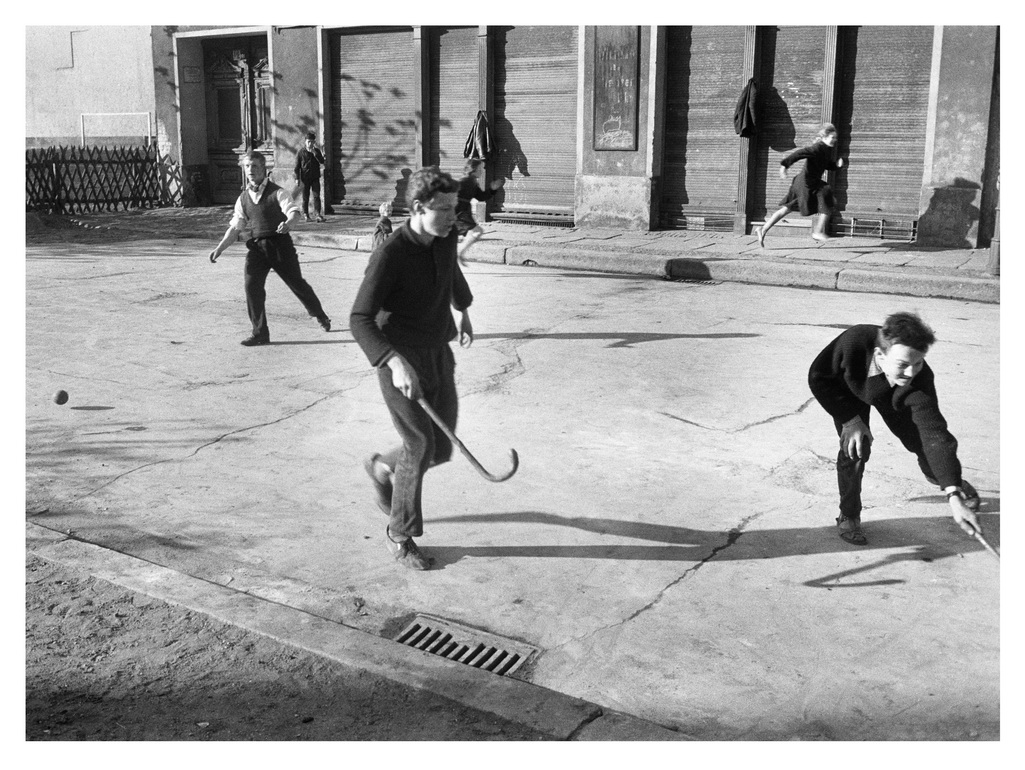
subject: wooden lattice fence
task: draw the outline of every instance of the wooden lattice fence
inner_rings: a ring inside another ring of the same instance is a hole
[[[180,165],[161,155],[154,146],[90,147],[81,148],[61,146],[26,150],[26,178],[27,210],[59,214],[86,213],[95,211],[182,205],[182,182]]]

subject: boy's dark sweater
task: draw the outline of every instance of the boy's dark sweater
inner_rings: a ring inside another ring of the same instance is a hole
[[[351,333],[373,366],[380,366],[394,351],[393,345],[416,347],[433,347],[447,344],[458,335],[451,311],[452,306],[461,311],[472,304],[472,293],[458,265],[456,254],[458,235],[454,228],[445,238],[434,238],[428,247],[418,242],[407,220],[371,255],[363,281],[357,293],[350,315]],[[383,310],[388,314],[381,325],[377,323],[378,313]]]
[[[878,325],[857,325],[842,333],[823,349],[810,366],[808,381],[812,393],[825,410],[839,422],[844,423],[865,412],[865,405],[875,406],[881,413],[903,412],[908,415],[919,432],[927,461],[941,487],[961,484],[961,468],[956,454],[957,442],[947,429],[947,424],[939,409],[933,372],[926,362],[910,383],[899,387],[891,386],[883,373],[869,377],[869,369],[877,343]]]
[[[301,147],[297,154],[294,172],[297,178],[304,179],[318,176],[321,168],[325,161],[324,157],[319,148],[314,147],[313,151],[309,151],[305,147]]]
[[[498,191],[490,188],[486,190],[480,188],[474,176],[468,175],[459,180],[457,195],[457,204],[456,213],[471,212],[471,203],[474,198],[480,201],[486,201],[495,195]]]

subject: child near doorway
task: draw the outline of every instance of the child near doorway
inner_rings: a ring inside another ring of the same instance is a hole
[[[372,249],[375,250],[386,240],[393,230],[391,221],[392,207],[392,202],[384,202],[379,207],[379,219],[375,227],[372,240]]]
[[[303,145],[297,153],[294,174],[302,189],[302,211],[305,221],[310,221],[309,210],[310,193],[313,193],[314,210],[317,222],[324,222],[325,218],[321,214],[321,187],[320,182],[321,166],[325,164],[325,158],[320,148],[316,146],[316,134],[312,131],[307,134]]]

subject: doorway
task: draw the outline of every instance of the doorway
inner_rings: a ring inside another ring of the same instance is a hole
[[[253,150],[261,151],[266,159],[269,172],[273,166],[273,151],[270,138],[270,91],[271,85],[267,41],[263,36],[207,39],[203,41],[204,66],[206,90],[207,149],[210,172],[212,201],[219,204],[234,203],[244,183],[240,162],[241,155]]]

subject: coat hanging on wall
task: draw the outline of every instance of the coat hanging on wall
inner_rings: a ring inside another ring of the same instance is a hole
[[[757,88],[756,81],[752,78],[747,83],[736,105],[734,120],[735,130],[737,134],[743,137],[748,137],[754,135],[756,128],[756,114],[755,110],[757,94]]]
[[[485,111],[479,110],[467,138],[464,150],[464,158],[486,160],[490,159],[495,149],[490,134],[489,124]]]

